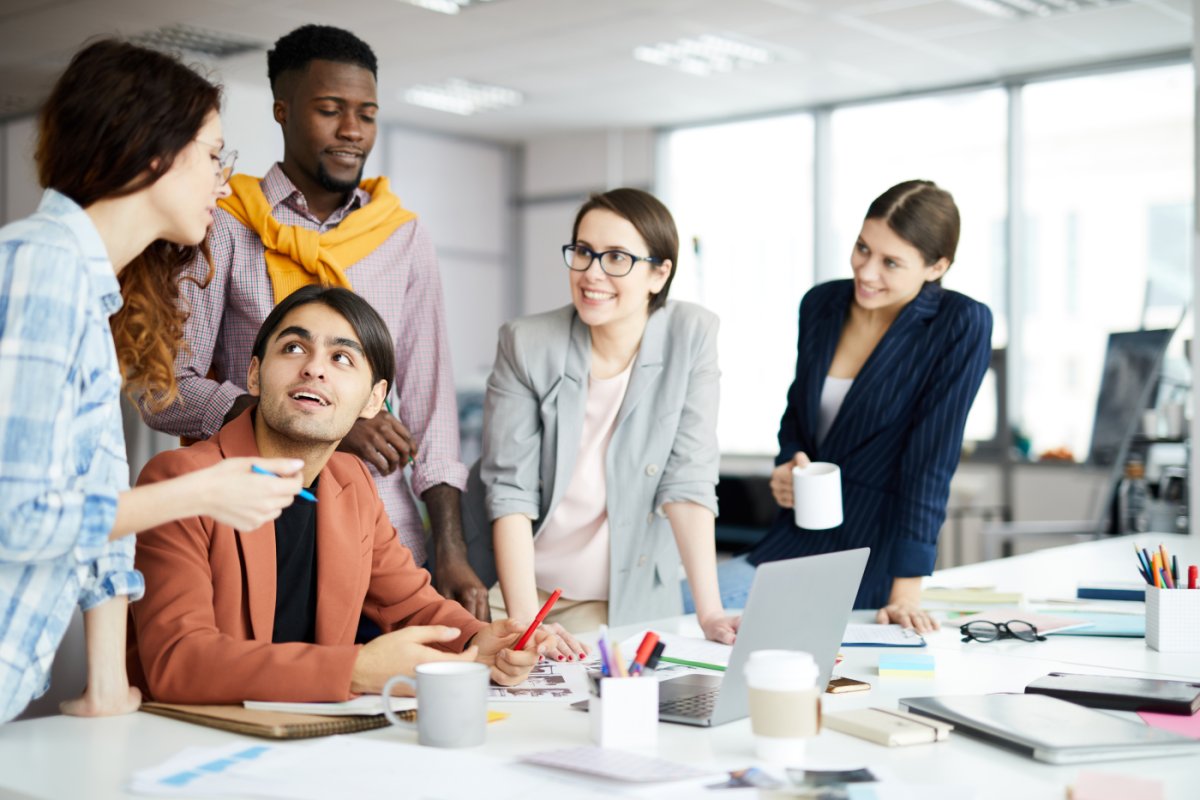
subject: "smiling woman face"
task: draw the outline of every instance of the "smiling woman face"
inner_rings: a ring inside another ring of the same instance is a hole
[[[597,258],[586,271],[570,270],[569,277],[573,302],[581,320],[591,327],[600,327],[639,320],[644,322],[649,313],[650,296],[662,290],[672,267],[668,260],[662,266],[639,260],[629,273],[618,278],[604,273]],[[595,252],[618,250],[643,258],[650,255],[644,240],[630,221],[606,209],[597,208],[587,212],[579,223],[575,244],[584,246]]]
[[[864,222],[851,256],[855,287],[855,302],[866,310],[879,310],[902,307],[915,298],[925,283],[935,281],[941,277],[949,266],[949,261],[943,257],[931,265],[927,265],[919,250],[900,236],[883,220],[869,217]]]

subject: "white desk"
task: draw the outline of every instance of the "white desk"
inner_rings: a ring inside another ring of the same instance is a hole
[[[927,638],[937,662],[933,680],[880,678],[875,668],[880,650],[848,647],[837,673],[870,681],[872,691],[824,697],[827,712],[869,705],[892,707],[901,696],[1020,691],[1032,680],[1053,670],[1200,678],[1200,655],[1159,654],[1146,648],[1143,639],[1061,638],[1039,643],[1005,642],[962,644],[953,626]],[[230,734],[146,714],[86,721],[59,716],[0,726],[0,786],[36,798],[88,798],[92,800],[133,797],[123,790],[134,770],[160,763],[188,745],[221,745],[237,738]],[[979,798],[1061,798],[1080,770],[1091,769],[1156,777],[1166,782],[1168,798],[1196,798],[1200,771],[1200,757],[1136,760],[1072,767],[1049,766],[957,734],[941,744],[891,749],[826,730],[808,748],[812,757],[886,768],[892,775],[913,782],[974,786]],[[939,572],[933,582],[943,585],[993,585],[1002,590],[1019,589],[1035,595],[1073,596],[1077,574],[1096,579],[1128,579],[1133,560],[1129,541],[1111,539]],[[489,727],[485,754],[507,756],[588,743],[588,717],[561,705],[497,703],[492,706],[512,716]],[[746,767],[754,757],[748,720],[710,729],[662,724],[657,753],[664,758],[725,768]],[[1146,536],[1143,543],[1163,541],[1189,563],[1200,562],[1200,541],[1190,542],[1184,537]],[[385,729],[355,735],[408,744],[416,742],[414,732]],[[695,633],[695,621],[684,617],[653,625],[660,631]]]

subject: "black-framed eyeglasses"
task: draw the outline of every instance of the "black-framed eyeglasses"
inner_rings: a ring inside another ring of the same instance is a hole
[[[237,150],[228,151],[221,147],[217,155],[218,163],[215,175],[218,182],[217,186],[223,186],[228,183],[233,173],[238,154]],[[215,147],[215,145],[196,139],[197,143],[210,147]]]
[[[981,642],[990,642],[998,639],[1013,638],[1028,642],[1045,641],[1047,636],[1038,634],[1036,626],[1028,622],[1020,620],[1013,620],[999,623],[983,620],[978,620],[960,626],[960,632],[963,636],[962,641],[967,642],[974,640]]]
[[[613,250],[598,252],[584,245],[569,244],[562,247],[564,262],[569,269],[585,273],[598,258],[603,272],[612,277],[622,277],[630,273],[635,265],[641,261],[656,265],[662,264],[661,258],[637,256],[622,250]]]

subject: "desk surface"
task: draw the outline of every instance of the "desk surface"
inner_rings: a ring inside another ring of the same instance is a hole
[[[894,707],[900,697],[942,694],[978,694],[1001,691],[1021,692],[1027,683],[1051,671],[1085,671],[1097,674],[1137,674],[1179,678],[1200,676],[1200,654],[1160,654],[1146,648],[1143,639],[1054,638],[1042,643],[1003,642],[962,644],[956,631],[949,628],[929,637],[928,652],[936,657],[935,679],[882,678],[877,674],[878,648],[848,648],[837,674],[869,681],[872,691],[823,697],[827,712],[866,706]],[[133,771],[158,764],[188,746],[225,744],[237,736],[142,713],[91,721],[60,716],[0,725],[0,787],[38,798],[89,798],[93,800],[133,797],[124,790]],[[1128,761],[1070,767],[1047,765],[956,734],[943,744],[889,749],[826,729],[809,746],[810,758],[884,768],[893,777],[914,783],[971,786],[980,798],[1061,798],[1082,769],[1158,777],[1166,783],[1168,798],[1194,798],[1200,773],[1200,756]],[[1002,590],[1017,589],[1039,596],[1072,597],[1078,573],[1098,580],[1129,579],[1132,557],[1129,540],[1104,540],[942,571],[930,583],[955,586],[990,585]],[[480,752],[506,757],[589,742],[587,716],[560,704],[493,703],[512,716],[489,727],[488,740]],[[657,754],[665,758],[729,769],[747,766],[753,759],[753,744],[747,719],[708,730],[665,724],[660,727]],[[1174,553],[1200,563],[1200,542],[1179,536],[1143,537],[1145,543],[1165,541]],[[415,732],[385,729],[356,735],[404,744],[415,744]],[[655,630],[698,634],[694,619],[684,617],[654,624]],[[634,633],[641,625],[617,634]]]

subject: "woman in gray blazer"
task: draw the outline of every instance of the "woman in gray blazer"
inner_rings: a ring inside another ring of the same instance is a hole
[[[586,651],[571,634],[606,622],[617,625],[682,613],[678,568],[681,559],[695,593],[700,624],[709,639],[732,643],[738,621],[725,615],[717,592],[714,533],[719,456],[716,434],[719,382],[716,316],[698,305],[666,301],[678,250],[678,235],[669,211],[652,195],[627,187],[591,197],[577,213],[571,243],[563,248],[573,303],[560,309],[515,320],[501,327],[495,364],[487,385],[482,458],[473,470],[464,503],[464,523],[473,566],[486,584],[498,577],[505,611],[515,619],[533,619],[551,589],[565,589],[550,623],[563,642],[559,660],[582,657]]]

